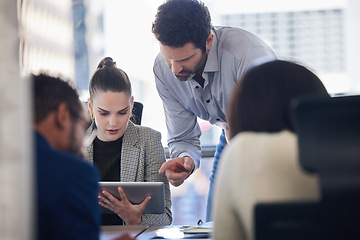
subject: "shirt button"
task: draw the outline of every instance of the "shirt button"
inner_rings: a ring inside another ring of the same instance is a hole
[[[215,119],[218,121],[220,121],[220,118]]]
[[[198,86],[194,87],[197,89],[200,87]]]
[[[210,103],[210,100],[206,100],[207,103]]]

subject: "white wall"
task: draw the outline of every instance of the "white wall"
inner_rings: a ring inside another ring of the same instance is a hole
[[[0,238],[3,240],[29,240],[33,239],[33,227],[31,224],[36,220],[32,213],[33,209],[33,201],[31,195],[33,189],[32,184],[32,161],[30,133],[30,102],[28,82],[20,77],[18,58],[19,41],[17,27],[17,1],[13,0],[1,0],[0,5],[0,107],[0,214]]]

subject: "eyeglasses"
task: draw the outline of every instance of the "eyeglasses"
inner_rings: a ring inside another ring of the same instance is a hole
[[[70,114],[73,119],[73,120],[77,120],[77,119],[81,120],[84,124],[84,125],[88,126],[89,124],[89,120],[79,114],[79,111],[74,109],[74,108],[68,105],[68,110]],[[57,106],[49,107],[50,111],[55,110],[57,109],[59,105],[55,105]]]
[[[80,120],[84,123],[84,125],[88,126],[89,122],[86,118],[82,116],[76,111],[70,107],[69,108],[69,112],[73,119],[75,120],[79,119]]]

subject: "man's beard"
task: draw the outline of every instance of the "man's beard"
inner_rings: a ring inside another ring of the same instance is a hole
[[[72,123],[70,136],[69,137],[69,145],[67,151],[68,153],[73,154],[78,156],[82,156],[82,143],[79,143],[76,138],[75,134],[76,132],[75,125],[76,124]]]
[[[203,53],[202,57],[198,63],[198,65],[196,66],[194,71],[183,70],[183,71],[179,73],[186,73],[189,75],[183,76],[179,76],[175,74],[175,77],[180,81],[187,81],[193,78],[196,74],[196,73],[200,73],[200,71],[202,71],[205,65],[207,58],[208,54],[207,53]]]
[[[195,75],[195,73],[190,73],[189,75],[185,76],[181,76],[175,75],[178,80],[180,81],[184,81],[184,82],[189,80],[193,78]]]

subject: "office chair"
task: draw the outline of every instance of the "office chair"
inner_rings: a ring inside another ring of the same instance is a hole
[[[304,239],[308,240],[315,239],[360,239],[360,96],[344,96],[340,97],[315,97],[299,98],[293,101],[292,108],[293,124],[298,137],[300,165],[307,171],[317,174],[320,183],[321,199],[317,202],[279,203],[260,203],[255,206],[254,215],[256,240],[263,240]]]
[[[132,122],[138,125],[141,125],[142,116],[143,108],[143,104],[139,102],[134,102],[132,113],[132,115],[130,119]]]

